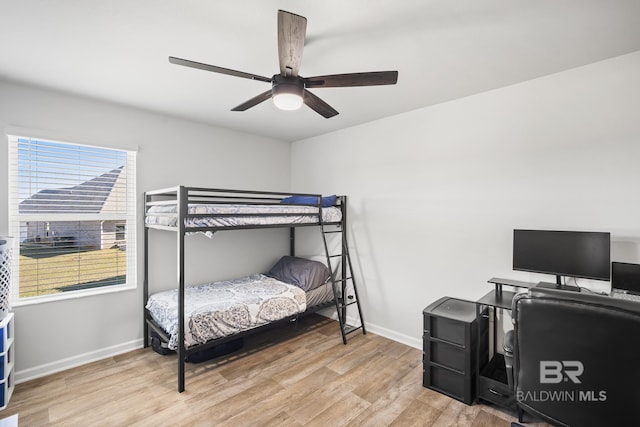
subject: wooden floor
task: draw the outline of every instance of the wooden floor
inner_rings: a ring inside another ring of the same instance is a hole
[[[245,346],[236,354],[212,361],[187,365],[186,392],[177,393],[176,355],[161,356],[149,349],[142,349],[17,385],[8,407],[0,413],[0,419],[18,413],[20,426],[158,426],[165,425],[188,426],[322,426],[509,426],[514,417],[493,407],[481,405],[468,406],[422,386],[422,356],[421,351],[372,334],[351,336],[348,346],[342,344],[337,322],[318,316],[310,316],[294,324],[245,339]]]

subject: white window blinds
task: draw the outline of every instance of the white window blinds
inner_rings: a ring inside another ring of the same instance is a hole
[[[18,301],[38,297],[59,298],[83,292],[135,286],[136,272],[135,152],[111,149],[17,136],[9,136],[9,195],[10,225],[14,243],[13,282],[13,299]]]

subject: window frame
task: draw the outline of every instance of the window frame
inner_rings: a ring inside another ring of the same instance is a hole
[[[39,136],[25,134],[7,133],[8,143],[8,210],[9,234],[17,238],[12,238],[12,264],[10,305],[14,307],[79,298],[110,293],[126,291],[137,289],[138,285],[137,249],[137,231],[138,225],[136,176],[137,150],[118,148],[102,145],[85,144],[60,140]],[[18,181],[18,147],[20,138],[83,147],[117,151],[126,153],[126,159],[127,181],[125,193],[126,203],[126,210],[125,214],[101,213],[70,213],[19,213]],[[20,297],[19,259],[20,255],[20,224],[30,221],[48,222],[69,221],[116,221],[120,224],[124,224],[124,230],[126,245],[126,279],[125,283],[106,286],[97,286],[92,288],[25,297]]]

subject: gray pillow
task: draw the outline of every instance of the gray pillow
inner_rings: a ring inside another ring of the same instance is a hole
[[[325,283],[328,279],[330,274],[329,269],[323,264],[319,262],[297,257],[289,256],[283,256],[271,269],[267,275],[283,282],[297,286],[306,292],[314,289]]]

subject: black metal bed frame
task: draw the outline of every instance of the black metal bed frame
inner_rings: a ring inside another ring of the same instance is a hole
[[[343,296],[347,279],[347,268],[351,269],[346,236],[347,196],[337,196],[335,206],[341,209],[342,217],[340,222],[324,222],[321,213],[322,196],[317,194],[287,193],[260,191],[250,191],[178,186],[145,193],[145,220],[149,208],[158,205],[176,205],[177,213],[152,214],[155,215],[176,217],[175,226],[144,224],[144,256],[143,311],[144,347],[149,347],[149,327],[168,343],[169,338],[165,331],[152,319],[145,307],[149,294],[149,229],[155,229],[176,232],[177,247],[178,317],[178,392],[185,390],[185,359],[190,354],[269,328],[283,325],[298,318],[332,306],[337,309],[344,344],[346,344],[346,334],[358,329],[365,331],[357,296],[346,304]],[[342,250],[340,255],[330,255],[323,235],[328,266],[332,271],[330,258],[340,256],[342,279],[336,280],[331,270],[331,280],[333,284],[334,300],[310,307],[302,313],[229,336],[216,339],[186,349],[184,339],[184,332],[185,249],[185,237],[187,233],[244,229],[281,228],[290,228],[290,255],[295,255],[295,227],[320,226],[322,233],[326,233],[324,226],[337,226],[342,234]],[[317,210],[308,214],[258,214],[254,213],[240,214],[192,214],[187,211],[190,204],[205,204],[282,205],[281,200],[289,196],[303,196],[316,197],[318,201]],[[202,227],[192,227],[185,224],[187,219],[202,217],[236,217],[243,216],[308,216],[314,221],[307,223]],[[346,306],[354,303],[358,304],[361,326],[353,328],[346,325]],[[342,293],[336,285],[337,281],[342,283]]]

